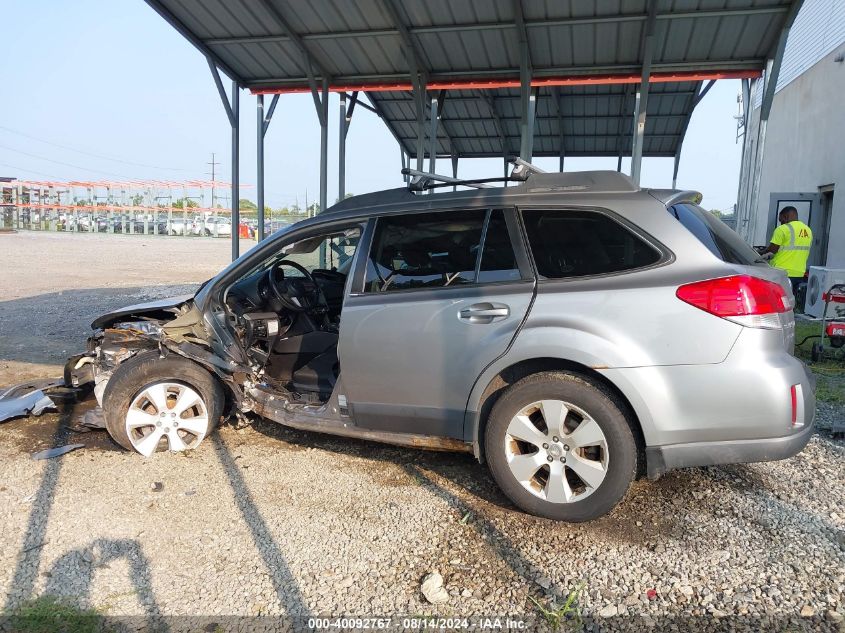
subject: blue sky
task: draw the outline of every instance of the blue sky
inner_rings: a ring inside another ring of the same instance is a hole
[[[230,136],[228,121],[203,56],[141,0],[3,0],[4,53],[0,58],[0,73],[4,87],[0,108],[0,174],[31,179],[143,179],[176,180],[205,178],[212,151],[216,152],[223,178],[228,181]],[[677,186],[702,191],[706,208],[729,209],[735,203],[741,146],[735,143],[738,81],[719,81],[697,108],[686,135]],[[266,139],[266,202],[276,207],[319,197],[319,127],[311,95],[282,95]],[[357,108],[347,139],[347,192],[360,193],[401,185],[398,145],[377,116]],[[241,182],[255,183],[255,97],[241,91]],[[337,191],[337,95],[332,95],[329,122],[329,200],[335,200]],[[670,187],[673,159],[644,159],[643,186]],[[500,159],[461,160],[460,177],[497,176],[501,171]],[[566,170],[616,169],[616,158],[567,159]],[[557,170],[557,159],[537,159],[538,166]],[[440,173],[452,173],[448,159],[437,164]],[[241,196],[255,198],[255,190],[247,188]]]

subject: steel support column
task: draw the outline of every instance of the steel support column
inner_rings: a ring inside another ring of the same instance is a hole
[[[419,171],[424,171],[425,139],[424,121],[425,109],[425,86],[417,74],[413,84],[413,91],[416,111],[417,125],[416,169]]]
[[[636,98],[631,169],[631,177],[638,186],[640,184],[641,166],[643,150],[649,92],[651,68],[654,50],[654,43],[655,37],[654,33],[657,11],[657,0],[650,0],[648,7],[648,17],[644,26],[642,44],[642,65],[641,78]]]
[[[617,172],[622,172],[622,162],[624,150],[623,144],[625,135],[624,130],[625,130],[624,125],[620,125],[619,134],[617,138],[617,151],[618,155],[617,166]],[[619,114],[619,118],[622,119],[625,115],[627,111],[627,104],[630,96],[631,86],[630,84],[626,84],[620,103]]]
[[[760,109],[754,165],[752,176],[751,198],[748,210],[749,224],[748,239],[753,240],[755,236],[758,215],[759,193],[763,165],[767,126],[768,120],[771,110],[790,29],[804,0],[798,0],[791,5],[783,27],[765,69],[762,100]]]
[[[321,133],[320,156],[320,213],[324,212],[327,207],[327,162],[328,140],[328,112],[329,90],[329,79],[324,77],[322,81],[321,115],[320,117]]]
[[[263,95],[257,95],[257,194],[257,241],[262,241],[265,237],[265,201],[264,180],[265,164],[264,139],[278,101],[279,96],[277,93],[273,98],[265,116],[264,109],[264,99]]]
[[[429,149],[429,173],[433,174],[436,173],[437,134],[438,128],[438,98],[436,95],[431,98],[430,107]]]
[[[320,107],[319,118],[321,127],[320,158],[320,178],[319,209],[318,213],[323,213],[327,208],[327,176],[328,126],[329,77],[322,77],[322,97],[320,100]],[[325,268],[326,264],[326,244],[324,242],[320,244],[319,255],[319,262],[320,268]]]
[[[346,146],[346,140],[354,111],[356,105],[358,101],[358,92],[354,91],[349,99],[349,104],[347,109],[347,96],[345,92],[341,94],[339,116],[339,150],[338,173],[339,180],[338,187],[338,199],[342,200],[346,197],[345,180]]]
[[[406,168],[406,155],[404,150],[400,144],[400,152],[401,168],[403,172]],[[403,181],[407,184],[409,181],[409,175],[403,173]],[[408,162],[408,167],[410,162],[410,156]]]
[[[339,102],[339,110],[338,149],[338,199],[342,201],[345,197],[345,171],[346,149],[347,123],[347,114],[346,110],[347,104],[346,92],[341,92]]]
[[[458,165],[459,157],[457,153],[452,153],[451,156],[452,170],[452,174],[453,178],[457,179],[458,169]],[[453,185],[453,191],[456,191],[456,185]]]
[[[687,115],[683,121],[678,143],[674,157],[674,162],[672,184],[672,188],[676,189],[677,178],[684,139],[693,113],[696,107],[715,84],[715,80],[710,80],[707,84],[697,83],[696,93],[693,97],[691,106]]]
[[[208,57],[207,62],[231,126],[231,226],[232,257],[233,261],[239,257],[239,113],[239,84],[234,80],[232,81],[231,96],[231,102],[224,89],[217,66],[212,58]]]
[[[536,98],[537,91],[530,86],[531,77],[529,68],[523,63],[520,70],[521,80],[521,87],[520,92],[522,99],[521,106],[522,110],[521,114],[520,131],[520,158],[531,163],[533,152],[533,144]]]
[[[239,86],[236,81],[232,81],[232,109],[233,121],[231,135],[231,214],[232,256],[233,261],[239,257],[239,227],[240,223],[239,202]]]
[[[557,116],[559,132],[559,171],[564,172],[565,148],[565,141],[563,121],[563,106],[562,102],[563,98],[559,88],[555,88],[554,93],[555,101],[557,109]]]
[[[521,0],[512,0],[514,20],[518,35],[520,59],[520,102],[521,108],[520,139],[520,158],[531,163],[533,151],[534,119],[536,100],[536,90],[532,90],[531,84],[532,66],[527,32]]]

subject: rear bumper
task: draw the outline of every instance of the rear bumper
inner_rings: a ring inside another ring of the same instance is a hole
[[[764,439],[746,440],[713,441],[650,447],[646,448],[647,472],[649,479],[656,479],[669,470],[680,468],[739,463],[746,463],[781,460],[794,456],[806,446],[814,430],[814,417],[811,415],[809,422],[800,430],[788,436]]]

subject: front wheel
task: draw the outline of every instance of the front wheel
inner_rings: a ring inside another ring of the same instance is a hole
[[[171,356],[161,358],[157,352],[144,352],[124,362],[113,373],[104,392],[103,399],[107,430],[115,441],[125,448],[136,451],[147,457],[159,450],[178,452],[196,448],[215,427],[222,413],[224,400],[222,389],[213,376],[202,367],[184,358]]]
[[[491,411],[485,434],[485,453],[493,477],[506,495],[519,507],[529,513],[552,519],[574,522],[588,521],[606,514],[624,497],[637,471],[637,445],[622,406],[604,387],[582,376],[566,372],[546,372],[527,377],[512,385],[498,400]]]

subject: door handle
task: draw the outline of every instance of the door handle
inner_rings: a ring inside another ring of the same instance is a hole
[[[495,318],[503,318],[509,316],[510,310],[508,306],[503,304],[496,304],[487,302],[483,302],[468,307],[459,311],[459,318],[469,322],[483,324],[492,322]]]

